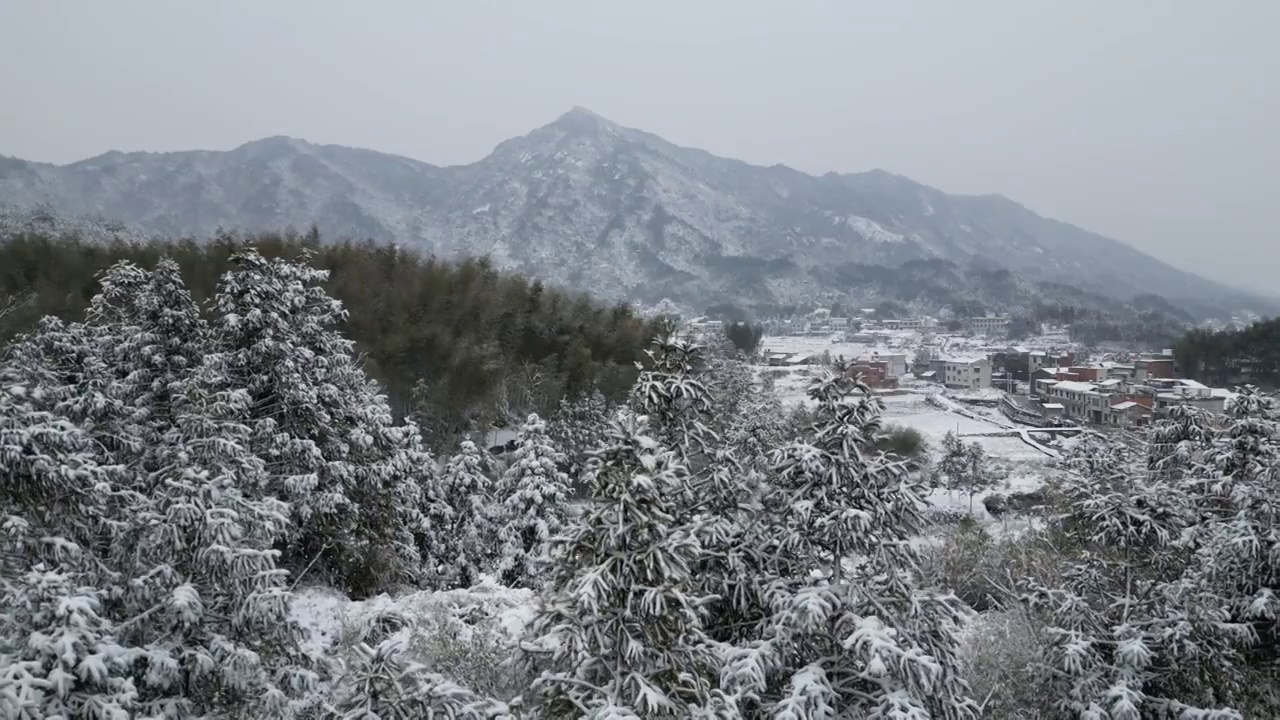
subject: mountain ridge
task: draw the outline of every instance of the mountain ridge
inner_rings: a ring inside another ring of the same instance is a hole
[[[316,225],[328,236],[366,236],[415,246],[442,256],[490,255],[497,265],[607,297],[646,299],[667,295],[712,300],[787,302],[861,291],[841,281],[842,270],[862,278],[866,267],[898,268],[908,261],[942,259],[962,268],[1008,269],[1035,282],[1065,284],[1119,300],[1152,293],[1201,313],[1269,305],[1264,299],[1181,270],[1121,242],[1040,215],[1002,194],[954,195],[885,170],[811,175],[781,164],[760,166],[675,144],[645,131],[624,127],[577,106],[546,125],[501,142],[483,159],[463,165],[441,166],[393,154],[278,135],[249,141],[227,151],[109,152],[64,165],[0,158],[0,201],[17,206],[47,205],[61,212],[110,216],[155,232],[207,236],[219,227],[263,230]]]

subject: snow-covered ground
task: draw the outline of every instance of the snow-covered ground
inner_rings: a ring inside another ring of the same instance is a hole
[[[979,433],[996,432],[1017,427],[995,409],[962,404],[936,384],[908,381],[896,393],[883,395],[885,424],[908,427],[919,430],[929,444],[931,459],[935,462],[941,458],[942,438],[949,432],[958,432],[966,443],[976,442],[981,445],[989,459],[992,470],[1004,478],[994,489],[975,495],[974,512],[981,519],[992,521],[980,504],[989,492],[1005,493],[1030,491],[1041,486],[1054,458],[1016,437],[971,437]],[[809,404],[804,392],[811,381],[822,374],[823,367],[815,365],[786,368],[758,367],[757,374],[773,379],[775,389],[784,405]],[[840,348],[847,356],[855,356],[875,350],[886,353],[886,348],[833,343],[812,338],[765,338],[789,342],[767,346],[772,350],[819,353],[824,349],[832,349],[832,356],[839,354],[834,348]],[[963,494],[937,491],[928,498],[934,506],[968,511],[970,501]],[[999,397],[999,391],[991,390],[980,394],[985,397]]]
[[[395,617],[407,619],[409,623],[399,631],[407,636],[417,631],[429,631],[445,626],[461,640],[468,642],[470,633],[477,631],[492,632],[514,644],[532,619],[534,611],[532,590],[506,588],[487,580],[472,588],[440,592],[421,591],[395,596],[384,594],[355,602],[335,590],[319,587],[300,590],[295,597],[291,613],[304,632],[305,647],[322,655],[332,655],[341,651],[341,646],[362,640],[372,624],[380,618]]]
[[[819,355],[828,351],[832,358],[841,357],[851,360],[874,352],[885,353],[906,353],[910,357],[921,342],[921,335],[912,331],[882,331],[883,341],[872,344],[864,343],[832,342],[829,336],[768,336],[761,339],[761,350],[771,352],[796,353],[804,352]]]

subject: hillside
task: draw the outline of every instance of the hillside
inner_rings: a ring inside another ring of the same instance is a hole
[[[329,273],[324,288],[343,303],[346,314],[340,328],[356,344],[365,370],[378,381],[397,417],[414,412],[434,448],[448,447],[462,432],[520,421],[531,411],[550,416],[563,400],[599,391],[611,399],[624,396],[636,376],[635,364],[658,329],[656,322],[639,318],[628,307],[612,306],[496,270],[484,259],[447,263],[369,243],[320,243],[318,238],[265,234],[193,243],[171,243],[155,238],[104,234],[99,226],[54,223],[46,229],[9,234],[0,215],[0,362],[5,361],[4,344],[39,327],[42,317],[82,320],[91,297],[99,291],[102,273],[122,260],[150,270],[163,256],[177,261],[190,294],[207,310],[221,277],[235,266],[231,258],[251,243],[267,258],[295,258],[310,252],[310,264]],[[93,242],[84,241],[82,233],[93,234]]]
[[[1003,196],[953,196],[884,171],[814,177],[783,166],[759,167],[672,144],[654,135],[620,126],[577,107],[546,126],[500,144],[488,157],[467,166],[439,167],[397,156],[281,137],[255,141],[227,152],[111,153],[63,166],[0,158],[0,202],[21,207],[45,205],[60,212],[117,218],[151,231],[206,236],[223,226],[258,231],[316,224],[327,237],[369,237],[414,245],[443,257],[489,255],[496,265],[605,297],[650,300],[668,296],[695,301],[798,302],[829,293],[892,297],[904,263],[926,261],[982,302],[994,302],[983,279],[1001,270],[1013,271],[1022,298],[1057,296],[1060,286],[1127,301],[1137,295],[1157,295],[1200,316],[1245,308],[1269,311],[1268,302],[1174,268],[1123,244],[1035,214]],[[955,300],[969,297],[939,287],[933,294]]]

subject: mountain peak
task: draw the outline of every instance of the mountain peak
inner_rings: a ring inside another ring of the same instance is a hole
[[[237,151],[261,152],[275,152],[300,149],[309,145],[307,141],[283,135],[275,135],[247,142],[236,148]]]
[[[618,130],[618,125],[584,107],[574,106],[568,111],[559,116],[551,125],[567,132],[584,133],[593,133],[605,129]]]

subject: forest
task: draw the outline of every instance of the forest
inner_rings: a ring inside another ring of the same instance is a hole
[[[598,392],[562,397],[550,415],[527,414],[510,451],[492,455],[466,439],[432,453],[413,417],[395,412],[351,337],[318,255],[271,256],[250,247],[231,252],[203,307],[176,260],[118,261],[98,277],[81,313],[43,318],[7,344],[0,373],[0,716],[26,718],[789,718],[1095,718],[1100,719],[1277,717],[1280,614],[1280,413],[1273,397],[1243,387],[1225,418],[1181,406],[1137,443],[1089,435],[1063,455],[1033,512],[1001,511],[1007,533],[974,520],[974,492],[988,482],[982,453],[949,436],[939,465],[898,455],[882,400],[838,363],[812,380],[805,408],[789,413],[728,339],[652,338],[631,385],[613,400]],[[370,601],[366,621],[334,629],[324,646],[302,619],[319,592]],[[500,623],[484,607],[518,593],[524,605],[513,638],[484,630]],[[938,486],[969,494],[969,514],[935,513],[924,497]],[[424,594],[459,610],[444,621],[389,599]]]
[[[1183,336],[1174,346],[1175,356],[1180,366],[1188,376],[1202,382],[1220,385],[1251,383],[1270,388],[1280,387],[1280,318],[1255,322],[1240,330],[1231,329],[1218,331],[1194,329]]]
[[[366,372],[379,382],[398,415],[416,411],[432,448],[450,446],[464,431],[513,426],[529,413],[554,411],[563,397],[579,397],[596,390],[616,400],[631,386],[646,343],[657,331],[657,321],[642,320],[626,305],[607,307],[514,274],[497,272],[485,259],[448,263],[385,244],[322,241],[317,232],[242,236],[225,232],[209,241],[83,241],[73,234],[20,228],[0,241],[0,343],[32,328],[47,315],[80,320],[98,290],[101,272],[125,259],[147,270],[165,256],[177,263],[184,284],[203,312],[236,253],[252,244],[264,257],[307,258],[310,265],[328,273],[323,287],[344,305],[343,332],[356,343]]]

